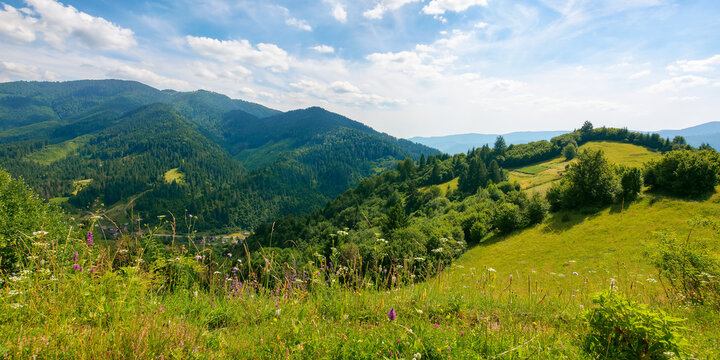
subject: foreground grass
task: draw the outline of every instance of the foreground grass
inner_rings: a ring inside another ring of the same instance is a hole
[[[123,252],[96,248],[81,253],[80,258],[99,265],[94,273],[57,267],[51,262],[33,265],[2,285],[0,308],[0,355],[7,358],[112,359],[136,358],[361,359],[411,359],[418,354],[424,359],[585,359],[580,345],[585,331],[580,315],[591,306],[592,293],[609,288],[613,278],[620,293],[686,320],[687,356],[708,360],[720,357],[720,315],[713,310],[671,302],[642,252],[655,241],[653,231],[673,230],[683,234],[689,230],[686,220],[695,215],[717,218],[720,214],[720,194],[699,202],[689,202],[648,195],[625,209],[613,208],[591,215],[556,214],[540,226],[501,238],[494,238],[468,251],[457,263],[426,283],[402,286],[390,290],[348,289],[341,285],[343,277],[316,269],[308,282],[329,286],[316,286],[312,292],[301,291],[299,284],[286,282],[273,289],[255,288],[251,281],[226,281],[227,274],[208,273],[214,280],[208,288],[191,286],[170,292],[161,289],[164,279],[141,263],[111,271],[110,266]],[[706,229],[696,229],[693,239],[718,236]],[[393,308],[398,318],[391,320],[387,314]],[[37,255],[52,254],[53,245]]]

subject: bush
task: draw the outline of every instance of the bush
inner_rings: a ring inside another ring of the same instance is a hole
[[[720,284],[717,280],[720,276],[720,259],[710,251],[705,243],[700,241],[694,241],[689,237],[684,240],[679,240],[674,233],[659,233],[659,244],[648,254],[652,263],[673,289],[673,293],[678,294],[686,301],[697,304],[710,304],[720,307]],[[699,219],[693,219],[693,226],[708,224],[707,220]]]
[[[680,151],[674,151],[666,154],[659,160],[648,164],[646,170],[646,183],[653,189],[667,192],[681,197],[696,197],[713,191],[718,182],[718,175],[720,159],[717,153],[709,150],[695,151],[684,150]]]
[[[68,234],[61,212],[44,202],[27,187],[22,181],[14,179],[7,173],[0,169],[0,270],[6,270],[14,268],[19,262],[21,258],[20,254],[21,250],[33,246],[29,242],[48,243],[52,241],[58,242],[63,241]],[[27,236],[32,237],[32,242]]]
[[[539,194],[535,194],[529,201],[525,210],[525,214],[526,222],[529,225],[539,224],[544,220],[548,213],[549,205]]]
[[[670,358],[669,354],[680,355],[684,342],[679,332],[681,328],[679,324],[682,320],[671,317],[660,311],[653,311],[646,305],[631,301],[612,291],[607,291],[596,296],[593,302],[594,306],[585,312],[584,317],[588,330],[584,340],[584,350],[595,359],[665,359]]]
[[[571,143],[572,144],[569,144],[563,148],[563,156],[567,159],[565,160],[570,160],[574,159],[577,155],[577,147],[576,145]]]
[[[519,206],[511,203],[503,203],[498,205],[495,209],[494,219],[495,225],[501,233],[509,233],[523,226],[523,218]]]
[[[642,189],[643,181],[643,176],[642,171],[638,168],[625,167],[621,167],[619,170],[621,181],[620,179],[622,194],[621,192],[622,199],[628,202],[635,200]]]
[[[570,166],[566,175],[549,189],[547,198],[553,210],[566,209],[577,209],[583,207],[597,207],[612,203],[620,189],[613,167],[609,164],[602,151],[586,151],[581,154],[577,163]]]

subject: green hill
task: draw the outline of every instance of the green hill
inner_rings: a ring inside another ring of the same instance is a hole
[[[552,183],[558,180],[568,165],[574,163],[576,160],[567,161],[564,157],[560,156],[551,160],[519,168],[512,169],[509,175],[510,181],[517,181],[523,189],[533,193],[539,193],[543,194],[548,190]],[[660,153],[641,146],[624,143],[604,141],[591,141],[579,147],[579,151],[590,150],[602,150],[610,162],[619,165],[623,165],[637,167],[642,167],[646,162],[658,159],[662,153]]]
[[[178,216],[188,212],[200,217],[195,229],[202,231],[248,228],[287,214],[302,214],[319,208],[338,194],[357,184],[362,178],[390,168],[398,161],[408,157],[417,159],[422,154],[436,154],[436,150],[383,134],[345,117],[317,108],[281,113],[263,106],[205,91],[188,92],[160,91],[136,82],[102,80],[58,83],[21,82],[0,84],[0,156],[0,164],[13,175],[23,177],[42,197],[64,203],[68,210],[98,211],[118,205],[122,211],[112,211],[121,223],[129,221],[129,201],[133,200],[132,208],[152,224],[169,211]],[[174,168],[183,176],[182,181],[167,181],[166,174]],[[74,184],[85,179],[94,180],[78,192]]]

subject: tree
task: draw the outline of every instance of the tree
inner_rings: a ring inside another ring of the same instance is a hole
[[[580,129],[580,132],[584,134],[589,134],[594,129],[593,124],[589,121],[585,121]]]
[[[426,165],[426,161],[425,154],[421,154],[421,156],[419,162],[419,167],[420,169],[424,169]]]
[[[398,229],[406,228],[409,224],[409,219],[404,210],[402,203],[398,203],[389,210],[384,219],[382,226],[382,230],[384,234],[389,234]]]
[[[499,135],[496,139],[494,146],[494,150],[496,154],[496,156],[500,156],[504,155],[507,148],[506,143],[503,137]]]
[[[687,144],[686,139],[682,136],[678,136],[680,135],[676,136],[675,136],[672,141],[673,144],[685,145]]]
[[[577,155],[577,148],[575,144],[571,143],[566,146],[563,150],[563,154],[568,161],[574,159]]]
[[[488,180],[493,182],[496,184],[500,183],[503,179],[504,175],[498,164],[496,160],[492,160],[489,165],[488,174]]]
[[[608,162],[601,150],[595,151],[584,150],[579,156],[577,163],[570,166],[566,175],[548,191],[547,198],[553,210],[564,209],[575,209],[587,206],[602,206],[613,202],[615,195],[619,190],[619,185],[613,167]]]
[[[494,217],[495,225],[501,233],[509,233],[522,227],[523,221],[522,215],[519,206],[512,203],[502,203],[495,208]]]
[[[643,181],[643,177],[642,172],[639,168],[629,167],[620,167],[619,170],[621,178],[621,182],[622,196],[623,200],[627,202],[635,200],[642,189]]]
[[[667,192],[675,195],[687,197],[696,197],[713,191],[718,182],[718,172],[720,165],[720,155],[716,152],[707,150],[697,151],[682,150],[667,153],[659,160],[648,164],[645,175],[647,184],[653,189]]]

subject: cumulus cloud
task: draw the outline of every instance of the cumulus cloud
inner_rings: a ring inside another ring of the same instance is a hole
[[[170,78],[159,75],[152,71],[147,69],[134,67],[127,65],[122,65],[111,69],[107,72],[107,76],[125,79],[136,80],[148,84],[162,88],[175,89],[188,89],[190,86],[187,81]]]
[[[65,5],[53,0],[25,0],[30,8],[17,9],[4,3],[4,10],[0,10],[0,34],[19,42],[31,42],[36,40],[37,33],[41,33],[44,41],[53,47],[59,49],[66,49],[69,38],[85,48],[101,50],[118,50],[127,49],[137,44],[132,30],[118,26],[100,17],[96,17],[80,11],[69,5]]]
[[[306,31],[312,31],[312,27],[309,25],[307,21],[299,19],[293,18],[289,18],[285,20],[287,25],[296,27],[299,29]]]
[[[15,41],[25,43],[34,41],[36,38],[37,19],[26,15],[19,10],[7,4],[3,4],[4,10],[0,10],[0,34]]]
[[[275,72],[285,71],[289,69],[291,60],[286,51],[273,44],[258,43],[256,47],[246,40],[220,40],[204,37],[187,36],[186,40],[188,44],[193,50],[199,54],[225,62],[241,61],[259,67],[268,68]]]
[[[637,79],[645,77],[650,75],[652,71],[648,70],[644,70],[633,74],[628,77],[631,79]]]
[[[693,72],[697,73],[702,72],[709,72],[715,70],[720,64],[720,54],[718,54],[713,56],[706,59],[696,60],[680,60],[666,68],[672,72]]]
[[[322,0],[326,3],[330,5],[332,9],[331,14],[338,22],[345,23],[347,20],[347,13],[343,4],[337,0]]]
[[[363,92],[358,87],[347,81],[335,81],[329,84],[313,80],[304,79],[297,82],[291,83],[290,86],[306,94],[318,99],[340,103],[352,106],[363,106],[386,107],[393,106],[406,103],[406,100],[389,98],[375,94]]]
[[[310,49],[314,50],[320,53],[326,53],[324,54],[334,53],[335,51],[336,50],[332,47],[327,45],[320,45],[312,47]]]
[[[364,12],[362,15],[369,19],[381,19],[386,12],[396,10],[407,4],[421,1],[423,0],[381,0],[377,2],[375,7]]]
[[[663,80],[656,84],[651,86],[646,89],[648,92],[657,93],[671,91],[677,91],[702,86],[710,85],[711,83],[710,79],[703,77],[692,75],[676,76],[669,79]]]
[[[462,12],[473,6],[488,6],[488,0],[433,0],[422,9],[423,13],[430,15],[441,15],[448,11],[458,12]]]
[[[40,70],[37,66],[6,61],[0,61],[0,73],[8,75],[12,78],[17,78],[33,80],[54,80],[58,78],[59,74],[53,72]]]

